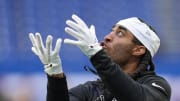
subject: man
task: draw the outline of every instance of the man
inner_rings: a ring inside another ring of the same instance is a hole
[[[30,38],[33,45],[32,50],[40,59],[45,66],[45,71],[48,75],[47,96],[47,101],[170,101],[171,91],[170,87],[168,83],[164,78],[157,75],[154,70],[155,68],[152,59],[158,50],[160,44],[160,40],[153,29],[139,18],[134,17],[122,20],[121,20],[114,25],[111,32],[106,36],[105,35],[104,41],[99,44],[96,37],[95,28],[92,24],[89,28],[84,21],[75,15],[71,15],[73,20],[67,20],[66,23],[69,27],[64,28],[66,32],[76,38],[78,40],[65,39],[63,43],[75,45],[79,47],[84,54],[88,56],[97,72],[101,80],[85,82],[86,83],[73,88],[68,91],[67,86],[65,75],[62,70],[61,60],[58,54],[60,49],[61,43],[61,39],[59,38],[56,43],[54,51],[52,49],[52,36],[48,35],[46,42],[46,47],[44,47],[41,37],[39,33],[34,34],[30,32]]]

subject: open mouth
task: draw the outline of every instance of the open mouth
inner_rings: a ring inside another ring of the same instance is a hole
[[[100,44],[104,49],[107,48],[106,44],[104,44],[106,43],[102,41]]]

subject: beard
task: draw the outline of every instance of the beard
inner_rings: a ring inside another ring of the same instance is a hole
[[[109,57],[110,57],[113,62],[117,64],[123,69],[124,65],[126,65],[131,57],[131,51],[128,49],[126,49],[121,47],[117,47],[112,49],[105,48],[104,51],[107,55]]]

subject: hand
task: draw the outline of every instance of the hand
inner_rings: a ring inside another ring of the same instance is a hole
[[[49,75],[54,75],[59,74],[63,72],[62,69],[61,58],[60,60],[59,53],[61,45],[62,39],[60,38],[57,40],[56,45],[53,52],[52,47],[52,43],[53,37],[50,35],[47,36],[46,43],[46,47],[44,46],[40,33],[36,33],[35,36],[32,32],[31,34],[30,32],[29,37],[31,41],[33,46],[32,47],[32,51],[39,57],[41,61],[44,65],[45,69],[43,70]]]
[[[73,14],[72,17],[72,18],[74,21],[71,20],[67,20],[66,23],[69,27],[66,27],[65,30],[66,32],[76,38],[77,40],[66,39],[65,38],[64,43],[75,45],[79,47],[84,53],[85,54],[90,58],[94,55],[99,51],[102,49],[102,48],[98,42],[95,31],[95,29],[94,25],[91,25],[89,29],[88,27],[84,21],[77,16]]]

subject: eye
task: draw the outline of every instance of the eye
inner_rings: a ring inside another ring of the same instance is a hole
[[[122,32],[118,32],[117,35],[117,36],[122,37],[123,35],[123,33]]]

